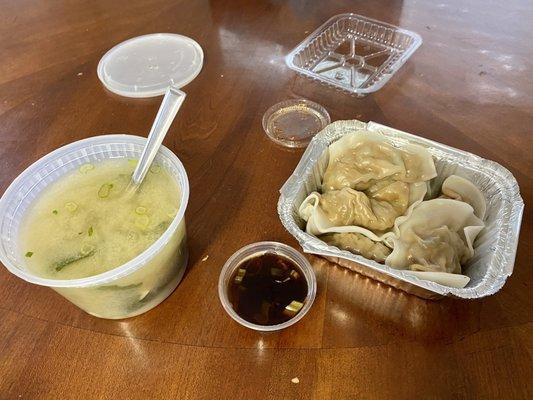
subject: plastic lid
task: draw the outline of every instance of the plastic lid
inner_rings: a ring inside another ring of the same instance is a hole
[[[192,39],[178,34],[158,33],[136,37],[125,41],[115,46],[104,55],[100,61],[97,70],[99,78],[107,89],[117,94],[128,97],[151,97],[164,94],[167,88],[171,85],[181,88],[193,80],[201,71],[203,64],[203,51],[199,44]]]
[[[262,124],[265,131],[269,138],[277,143],[287,147],[303,147],[307,146],[313,137],[330,123],[330,117],[327,111],[320,105],[311,101],[303,99],[297,99],[295,100],[289,100],[278,103],[268,109],[264,114]]]

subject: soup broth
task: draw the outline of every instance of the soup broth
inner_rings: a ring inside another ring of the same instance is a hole
[[[177,183],[165,169],[157,165],[153,165],[138,191],[132,194],[125,193],[137,160],[111,159],[92,164],[86,164],[59,179],[44,191],[28,211],[22,226],[20,236],[21,247],[24,252],[28,268],[37,275],[53,279],[71,279],[87,277],[105,272],[126,263],[144,251],[162,235],[174,218],[180,205],[180,191]]]

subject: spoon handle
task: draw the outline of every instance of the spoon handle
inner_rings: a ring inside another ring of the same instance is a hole
[[[174,87],[170,86],[167,90],[164,97],[155,119],[148,137],[146,145],[142,153],[138,163],[132,176],[133,185],[137,186],[140,185],[147,173],[156,155],[163,140],[186,96],[186,93]]]

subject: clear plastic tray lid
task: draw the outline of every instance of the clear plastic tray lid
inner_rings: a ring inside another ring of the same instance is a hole
[[[192,39],[178,34],[158,33],[136,37],[120,43],[108,51],[101,59],[98,66],[98,76],[106,88],[119,95],[129,97],[151,97],[164,94],[169,85],[180,88],[192,81],[201,71],[203,64],[203,51],[199,44]]]
[[[286,64],[301,75],[360,97],[379,90],[406,61],[422,43],[421,37],[416,33],[392,25],[355,14],[341,14],[333,17],[302,41],[286,58]]]

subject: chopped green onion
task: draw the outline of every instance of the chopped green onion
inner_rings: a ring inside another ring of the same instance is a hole
[[[93,234],[93,228],[91,225],[88,229],[88,236],[92,236]]]
[[[135,213],[139,215],[142,215],[146,214],[147,210],[147,208],[142,206],[140,206],[135,209]]]
[[[88,164],[83,164],[79,169],[80,173],[86,174],[89,171],[93,169],[94,169],[94,165],[87,163]]]
[[[86,244],[82,246],[81,250],[81,254],[86,255],[84,254],[88,254],[95,251],[95,246],[88,244]]]
[[[239,268],[237,272],[237,274],[234,279],[234,282],[237,284],[241,284],[244,277],[246,273],[246,269]]]
[[[283,311],[283,314],[288,315],[286,316],[292,317],[296,315],[301,309],[303,307],[303,303],[294,300],[288,305],[287,305]]]
[[[109,196],[110,192],[113,187],[113,184],[107,183],[101,186],[98,192],[98,196],[101,198],[105,198]]]
[[[138,239],[138,235],[137,233],[133,231],[129,231],[127,235],[127,239],[131,241],[134,241]]]
[[[159,165],[155,164],[154,164],[150,167],[149,171],[156,174],[159,173],[161,171],[161,167]]]
[[[279,268],[274,267],[270,269],[271,276],[278,278],[279,278],[283,277],[284,273],[284,271],[283,270]]]
[[[135,225],[140,228],[143,229],[147,227],[150,221],[150,218],[146,215],[138,215],[135,220]]]
[[[67,202],[65,205],[65,207],[68,211],[73,212],[78,208],[78,205],[74,202]]]
[[[56,215],[58,214],[58,210],[55,209],[51,212]]]
[[[29,258],[30,256],[31,258],[34,253],[30,251],[29,251],[24,255]]]

